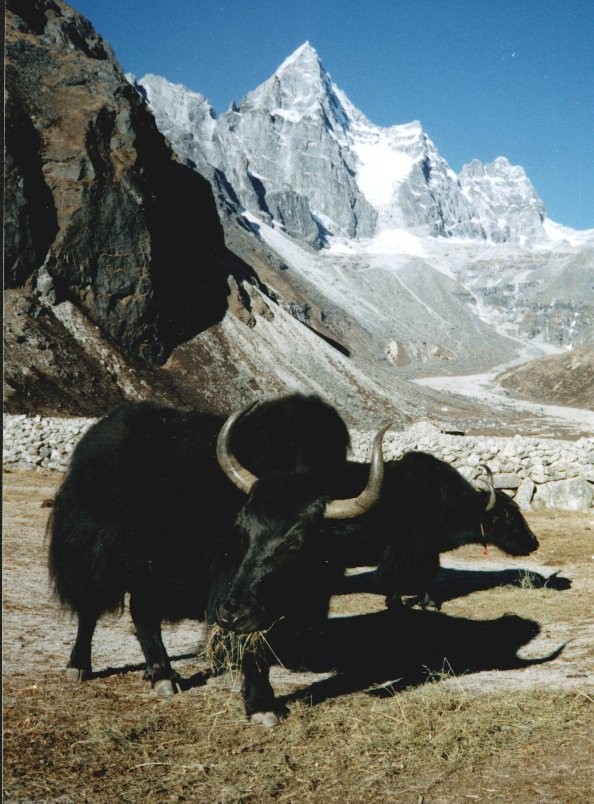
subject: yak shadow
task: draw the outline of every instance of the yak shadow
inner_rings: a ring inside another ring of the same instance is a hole
[[[138,663],[136,664],[130,664],[118,667],[108,667],[98,671],[93,671],[90,677],[92,679],[101,679],[133,672],[141,672],[146,670],[146,663]],[[197,687],[204,686],[212,674],[211,670],[207,670],[197,672],[187,678],[177,676],[177,682],[181,691],[185,691]],[[171,663],[184,660],[195,659],[199,654],[195,652],[191,653],[180,654],[170,657]]]
[[[438,574],[434,582],[435,599],[443,602],[468,595],[472,593],[506,586],[527,589],[545,588],[557,591],[565,591],[571,587],[571,582],[568,578],[560,577],[556,571],[547,577],[533,570],[517,569],[487,570],[464,570],[448,568],[442,568]]]
[[[548,577],[534,571],[522,569],[476,570],[441,568],[431,587],[431,596],[436,603],[441,603],[458,598],[465,597],[473,593],[507,586],[519,588],[545,588],[563,592],[571,587],[571,581],[555,572]],[[375,583],[375,571],[367,571],[344,577],[336,594],[369,593],[379,593]]]
[[[306,659],[307,669],[316,672],[334,671],[335,675],[279,699],[283,705],[296,700],[304,700],[316,704],[327,699],[381,685],[386,688],[370,692],[381,697],[411,686],[417,686],[442,677],[444,673],[458,676],[489,670],[519,669],[551,661],[561,654],[563,646],[546,656],[535,659],[521,659],[516,653],[538,635],[540,628],[536,622],[509,613],[494,620],[480,621],[446,615],[438,612],[413,610],[403,607],[395,615],[386,611],[354,616],[331,618],[322,642]]]

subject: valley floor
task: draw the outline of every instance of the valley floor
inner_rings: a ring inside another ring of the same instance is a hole
[[[573,438],[594,435],[594,411],[536,402],[515,397],[497,382],[496,377],[519,360],[513,363],[499,366],[486,373],[460,376],[435,376],[414,380],[416,384],[439,391],[458,395],[493,408],[502,418],[519,417],[519,424],[523,422],[521,433],[554,438]]]
[[[41,501],[53,495],[62,475],[36,472],[4,472],[4,800],[57,802],[166,801],[421,802],[428,804],[480,801],[589,803],[594,783],[591,765],[594,686],[594,619],[590,604],[594,587],[592,552],[593,523],[591,516],[547,511],[527,516],[542,545],[530,559],[511,559],[494,551],[485,558],[477,547],[447,555],[437,586],[444,605],[441,612],[409,611],[400,621],[387,621],[381,597],[364,592],[364,573],[353,575],[360,589],[333,598],[330,628],[341,661],[369,669],[370,673],[293,673],[278,667],[272,674],[273,687],[289,709],[288,717],[272,731],[248,725],[243,714],[237,678],[229,674],[204,683],[205,662],[198,651],[203,632],[189,620],[164,629],[164,638],[188,689],[171,700],[158,699],[143,680],[141,656],[128,615],[104,619],[95,638],[95,679],[79,685],[66,682],[63,671],[76,625],[58,609],[50,594],[45,563],[44,532],[48,514]]]

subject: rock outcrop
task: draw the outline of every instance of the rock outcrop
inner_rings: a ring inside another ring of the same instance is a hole
[[[95,33],[89,22],[60,0],[8,0],[6,15],[6,174],[5,285],[15,288],[26,284],[52,302],[71,300],[128,352],[158,363],[165,360],[171,349],[222,318],[226,310],[227,278],[238,262],[225,250],[223,234],[210,184],[174,156],[142,98],[125,78],[109,46]]]
[[[526,237],[530,240],[542,238],[542,227],[545,216],[544,204],[534,189],[522,167],[513,165],[504,157],[499,157],[490,163],[484,164],[477,160],[463,166],[459,176],[460,185],[483,229],[487,237],[495,242],[516,241]]]

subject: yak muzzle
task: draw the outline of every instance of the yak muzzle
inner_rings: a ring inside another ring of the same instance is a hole
[[[240,602],[232,598],[228,598],[216,609],[216,618],[217,622],[222,628],[239,633],[248,633],[260,630],[262,629],[261,617],[258,615],[255,604],[250,605],[244,602]]]

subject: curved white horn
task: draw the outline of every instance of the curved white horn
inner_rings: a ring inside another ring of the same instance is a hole
[[[256,401],[233,413],[226,421],[220,431],[217,440],[216,453],[219,464],[221,468],[232,482],[244,493],[249,494],[258,477],[241,465],[229,448],[230,434],[237,421],[261,403]]]
[[[484,480],[485,483],[489,492],[489,498],[487,504],[485,508],[485,512],[492,510],[496,503],[496,497],[494,484],[493,473],[489,466],[485,464],[481,464],[481,467],[485,469],[487,476],[486,480]]]
[[[358,496],[353,498],[333,500],[327,502],[324,515],[325,519],[345,519],[352,518],[362,515],[378,502],[382,490],[384,471],[384,465],[382,445],[383,437],[393,422],[387,422],[379,430],[374,439],[370,467],[369,478],[366,486]]]

